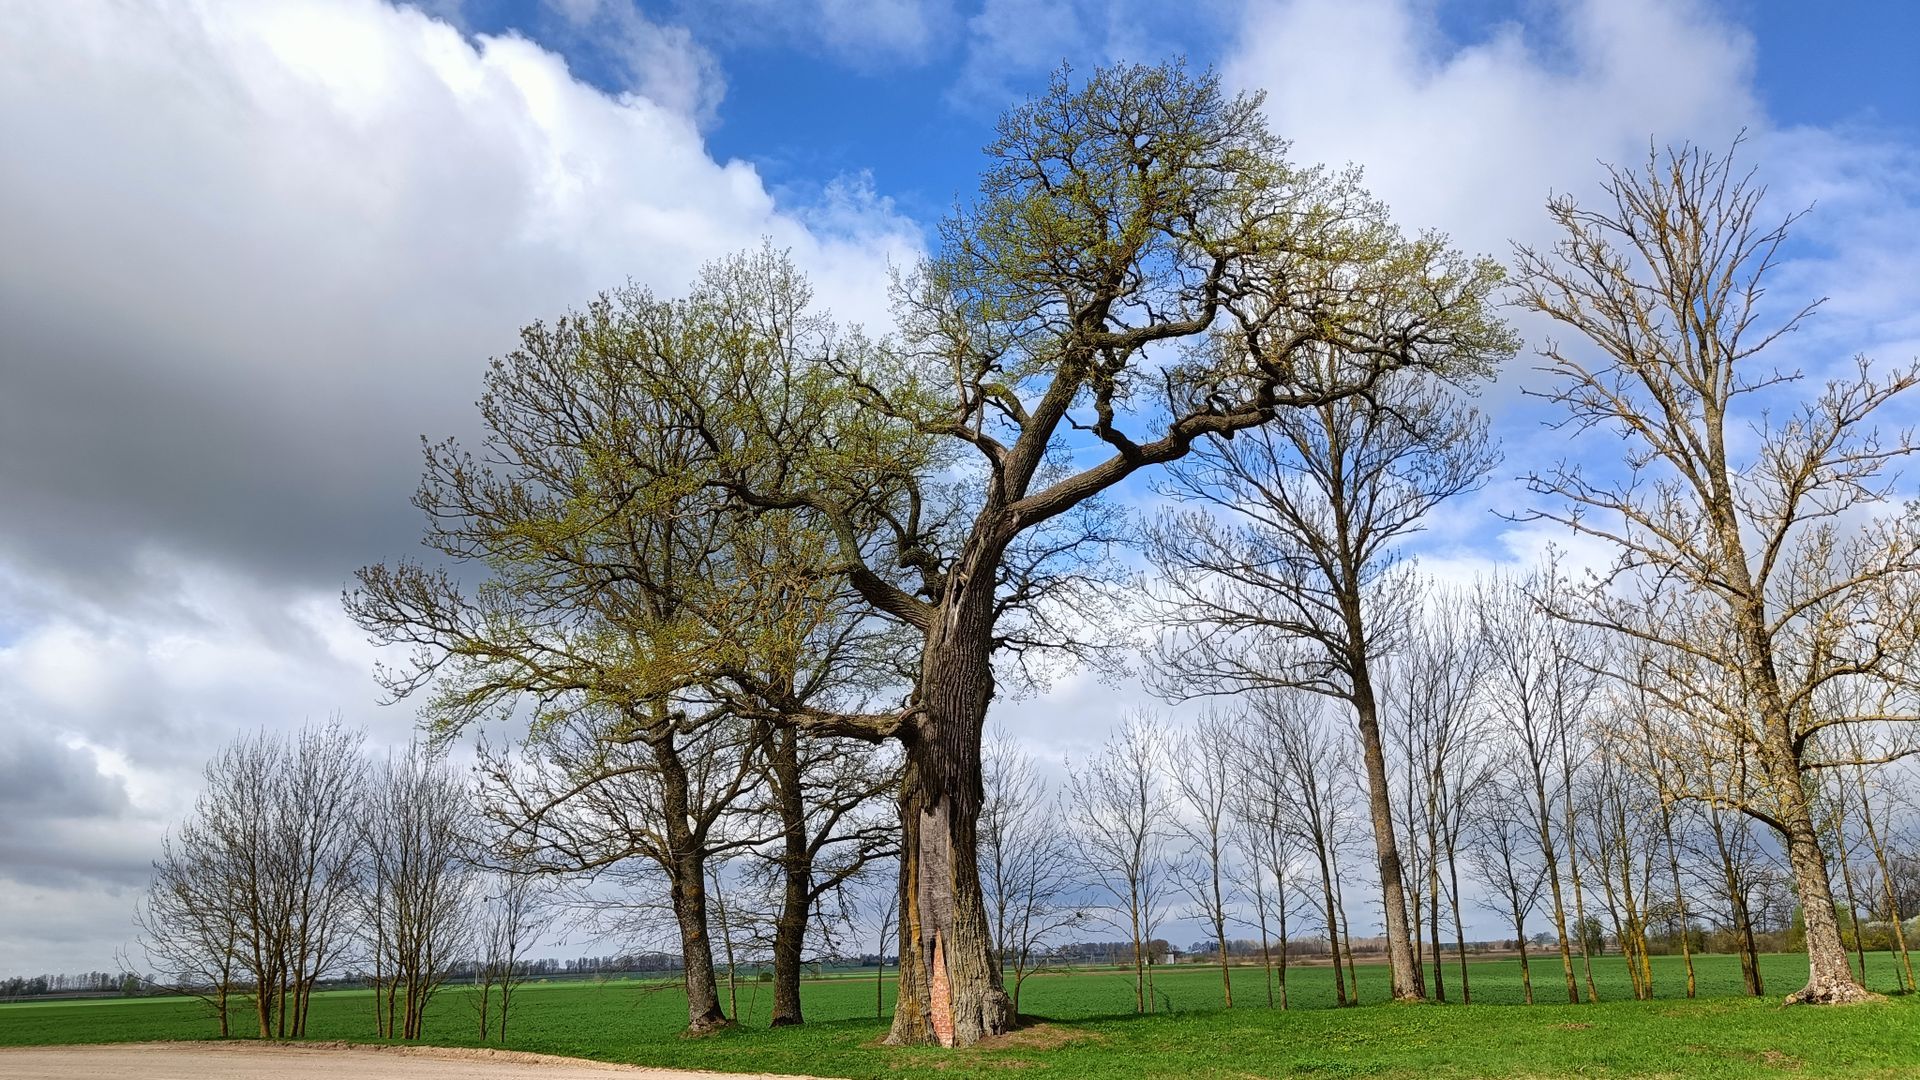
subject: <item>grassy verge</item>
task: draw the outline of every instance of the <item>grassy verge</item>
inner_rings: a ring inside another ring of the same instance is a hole
[[[1130,974],[1112,971],[1043,973],[1027,981],[1021,1006],[1036,1022],[996,1045],[960,1052],[882,1047],[887,1022],[875,1016],[874,981],[838,978],[807,983],[808,1025],[774,1031],[763,1027],[771,989],[755,982],[739,986],[741,1026],[703,1039],[683,1038],[684,1000],[673,988],[634,982],[530,984],[516,1001],[508,1045],[515,1049],[645,1064],[737,1071],[762,1070],[838,1077],[1023,1075],[1065,1078],[1310,1076],[1419,1077],[1888,1077],[1920,1075],[1920,1000],[1895,996],[1884,1004],[1836,1010],[1782,1007],[1777,1001],[1804,977],[1804,960],[1790,956],[1766,957],[1767,999],[1741,998],[1737,962],[1720,956],[1699,958],[1699,998],[1687,1001],[1678,958],[1656,960],[1657,1001],[1632,1002],[1618,958],[1596,963],[1599,1005],[1545,1004],[1521,1008],[1517,962],[1493,961],[1472,964],[1474,1005],[1384,1005],[1385,972],[1362,967],[1363,1007],[1332,1009],[1330,972],[1324,968],[1295,969],[1288,983],[1289,1010],[1267,1008],[1265,979],[1258,969],[1235,970],[1236,1009],[1222,1010],[1218,969],[1170,968],[1156,974],[1160,1014],[1133,1017]],[[217,1026],[197,1002],[141,1000],[0,1006],[0,1045],[15,1045],[211,1038]],[[314,1038],[371,1042],[373,997],[362,990],[317,995],[309,1027]],[[434,1002],[426,1041],[448,1045],[479,1045],[469,991],[453,987]],[[1538,998],[1565,997],[1556,964],[1537,964],[1534,973]],[[1895,983],[1889,959],[1870,956],[1870,983],[1889,992]],[[1447,971],[1449,991],[1458,999],[1457,967]],[[236,1009],[234,1030],[244,1030],[249,1018]],[[891,1007],[889,983],[880,1009]]]

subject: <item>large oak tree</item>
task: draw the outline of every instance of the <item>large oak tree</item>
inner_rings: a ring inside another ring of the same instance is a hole
[[[975,853],[981,798],[981,734],[1003,650],[1062,639],[1040,599],[1058,595],[1050,570],[1085,550],[1076,513],[1136,472],[1179,459],[1201,442],[1262,426],[1283,412],[1369,394],[1385,374],[1407,366],[1478,372],[1510,347],[1487,302],[1499,269],[1460,257],[1438,236],[1405,237],[1351,176],[1295,166],[1263,122],[1257,98],[1225,96],[1214,79],[1170,66],[1102,69],[1080,83],[1066,77],[1001,119],[977,196],[941,226],[936,251],[899,286],[899,334],[885,342],[770,340],[746,369],[689,392],[688,421],[708,435],[735,498],[762,511],[805,514],[828,524],[843,574],[874,607],[917,629],[924,639],[917,686],[906,707],[888,713],[809,717],[816,726],[904,745],[901,980],[893,1042],[965,1044],[1007,1029],[1013,1018],[992,950]],[[777,289],[743,290],[742,301],[783,308]],[[934,439],[915,472],[916,439]]]

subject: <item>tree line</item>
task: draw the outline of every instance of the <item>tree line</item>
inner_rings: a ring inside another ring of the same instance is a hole
[[[1806,948],[1807,922],[1783,845],[1749,814],[1675,794],[1696,765],[1669,757],[1654,732],[1671,717],[1650,708],[1642,691],[1603,673],[1605,638],[1554,619],[1532,596],[1566,586],[1550,565],[1526,577],[1496,576],[1454,593],[1424,581],[1428,602],[1414,617],[1406,648],[1383,659],[1378,674],[1391,821],[1405,870],[1406,916],[1416,979],[1432,999],[1473,1001],[1469,955],[1492,944],[1518,957],[1524,1001],[1563,993],[1568,1003],[1594,1002],[1596,958],[1625,965],[1634,997],[1653,997],[1652,955],[1680,957],[1689,998],[1695,993],[1694,954],[1710,951],[1738,955],[1746,993],[1762,995],[1761,952]],[[1372,845],[1360,742],[1351,720],[1317,694],[1289,688],[1260,690],[1181,725],[1147,709],[1131,714],[1091,759],[1064,762],[1065,782],[1049,790],[1033,760],[1003,742],[989,744],[982,862],[996,869],[1011,857],[1054,873],[985,876],[997,950],[1014,1000],[1034,967],[1084,955],[1061,937],[1102,926],[1125,932],[1139,1012],[1155,1010],[1154,966],[1167,958],[1163,934],[1172,922],[1200,924],[1209,935],[1189,951],[1218,965],[1224,1007],[1251,966],[1265,1006],[1288,1007],[1290,961],[1312,957],[1292,978],[1330,979],[1336,1004],[1359,1002],[1354,955],[1387,951],[1386,939],[1355,936],[1348,896],[1379,889],[1360,847]],[[1920,847],[1909,768],[1852,763],[1823,773],[1812,803],[1840,890],[1831,913],[1865,983],[1868,951],[1886,951],[1895,985],[1913,990],[1908,934],[1920,927]],[[1467,937],[1475,918],[1502,920],[1509,931],[1490,942]],[[1357,906],[1364,925],[1376,917],[1364,899]]]
[[[480,1035],[505,1038],[511,989],[530,971],[527,954],[547,918],[542,887],[526,872],[504,867],[490,856],[467,779],[421,744],[376,760],[363,752],[363,736],[333,724],[285,736],[262,733],[240,738],[208,763],[195,809],[165,840],[147,895],[135,915],[150,983],[206,1001],[226,1037],[233,1006],[246,1004],[262,1039],[305,1035],[311,997],[321,982],[349,978],[372,988],[374,1024],[381,1037],[421,1038],[428,1005],[452,975],[467,974],[483,989],[478,1001]]]
[[[1677,901],[1675,852],[1698,814],[1760,827],[1784,855],[1804,919],[1808,1002],[1858,1001],[1831,879],[1839,860],[1822,790],[1908,753],[1919,529],[1896,468],[1914,447],[1878,424],[1920,375],[1860,361],[1810,380],[1775,358],[1814,306],[1783,306],[1764,287],[1792,220],[1762,218],[1762,189],[1729,156],[1683,147],[1610,171],[1597,208],[1556,196],[1547,207],[1561,239],[1515,249],[1510,269],[1400,228],[1354,174],[1295,164],[1253,97],[1178,66],[1118,66],[1071,78],[1009,112],[989,148],[976,197],[940,225],[933,252],[895,281],[895,328],[879,336],[819,311],[803,275],[766,247],[720,260],[682,298],[632,286],[528,329],[488,368],[481,447],[428,447],[417,503],[426,518],[428,560],[364,568],[344,604],[381,644],[402,646],[405,660],[381,670],[394,696],[417,699],[442,740],[493,721],[524,734],[487,750],[487,800],[506,849],[554,872],[652,868],[640,893],[671,914],[685,955],[690,1026],[722,1023],[711,935],[717,867],[746,856],[784,885],[776,953],[799,948],[808,911],[826,903],[864,857],[898,852],[896,1043],[966,1044],[1010,1028],[1006,936],[1047,930],[1047,917],[989,901],[996,875],[1045,881],[1061,871],[1020,854],[992,866],[986,813],[988,707],[996,698],[1134,651],[1168,700],[1237,700],[1240,710],[1306,714],[1317,699],[1354,739],[1311,725],[1260,750],[1272,789],[1291,755],[1305,755],[1360,796],[1351,807],[1325,789],[1256,797],[1224,762],[1176,783],[1205,873],[1160,874],[1143,861],[1149,837],[1128,823],[1151,793],[1142,763],[1159,753],[1145,723],[1129,726],[1118,759],[1078,771],[1069,812],[1078,867],[1117,898],[1131,937],[1177,892],[1224,937],[1227,865],[1290,866],[1276,837],[1327,867],[1317,904],[1329,925],[1342,904],[1337,844],[1310,838],[1357,821],[1369,848],[1396,999],[1440,997],[1421,955],[1435,955],[1466,853],[1487,850],[1483,756],[1529,809],[1507,829],[1510,905],[1540,869],[1551,911],[1585,927],[1589,896],[1631,941],[1646,923],[1655,872]],[[1480,488],[1500,459],[1473,396],[1520,344],[1501,305],[1532,313],[1572,335],[1542,348],[1534,393],[1562,424],[1570,456],[1524,473],[1533,503],[1507,512],[1572,540],[1599,562],[1442,597],[1403,555],[1407,540]],[[1109,494],[1136,475],[1156,485],[1168,509],[1137,523]],[[800,1019],[797,983],[781,983],[776,1016]],[[777,857],[740,820],[778,827]],[[883,793],[898,811],[890,823],[861,810]],[[1566,981],[1575,942],[1556,927]]]

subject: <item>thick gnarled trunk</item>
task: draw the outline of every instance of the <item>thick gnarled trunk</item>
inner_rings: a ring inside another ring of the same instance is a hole
[[[918,698],[918,718],[904,738],[907,762],[901,790],[900,969],[896,1009],[889,1044],[965,1046],[1012,1029],[1013,1008],[1002,984],[977,866],[976,828],[984,800],[981,735],[992,692],[990,599],[975,596],[946,607],[928,637]]]

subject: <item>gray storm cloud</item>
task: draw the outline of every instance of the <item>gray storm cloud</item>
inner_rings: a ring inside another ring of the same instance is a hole
[[[376,710],[369,655],[338,613],[336,595],[358,565],[412,551],[420,524],[408,500],[418,476],[420,436],[470,435],[484,360],[513,346],[517,329],[630,280],[677,292],[703,260],[768,239],[793,250],[835,312],[871,323],[883,319],[887,265],[912,259],[920,234],[858,180],[840,184],[814,221],[776,205],[750,166],[710,158],[695,115],[707,91],[642,84],[653,96],[605,93],[574,79],[561,57],[522,37],[473,38],[416,10],[373,2],[155,6],[63,1],[13,11],[0,45],[0,237],[0,720],[13,746],[0,787],[13,800],[0,849],[0,969],[106,965],[126,920],[103,925],[84,954],[38,947],[35,928],[55,919],[46,889],[112,888],[143,877],[161,826],[190,803],[201,760],[235,731],[342,714],[391,742],[408,737],[406,709]],[[632,16],[623,25],[659,50],[689,41],[683,32],[648,33]],[[698,55],[663,70],[707,78]],[[62,739],[82,739],[98,753],[64,750]]]

